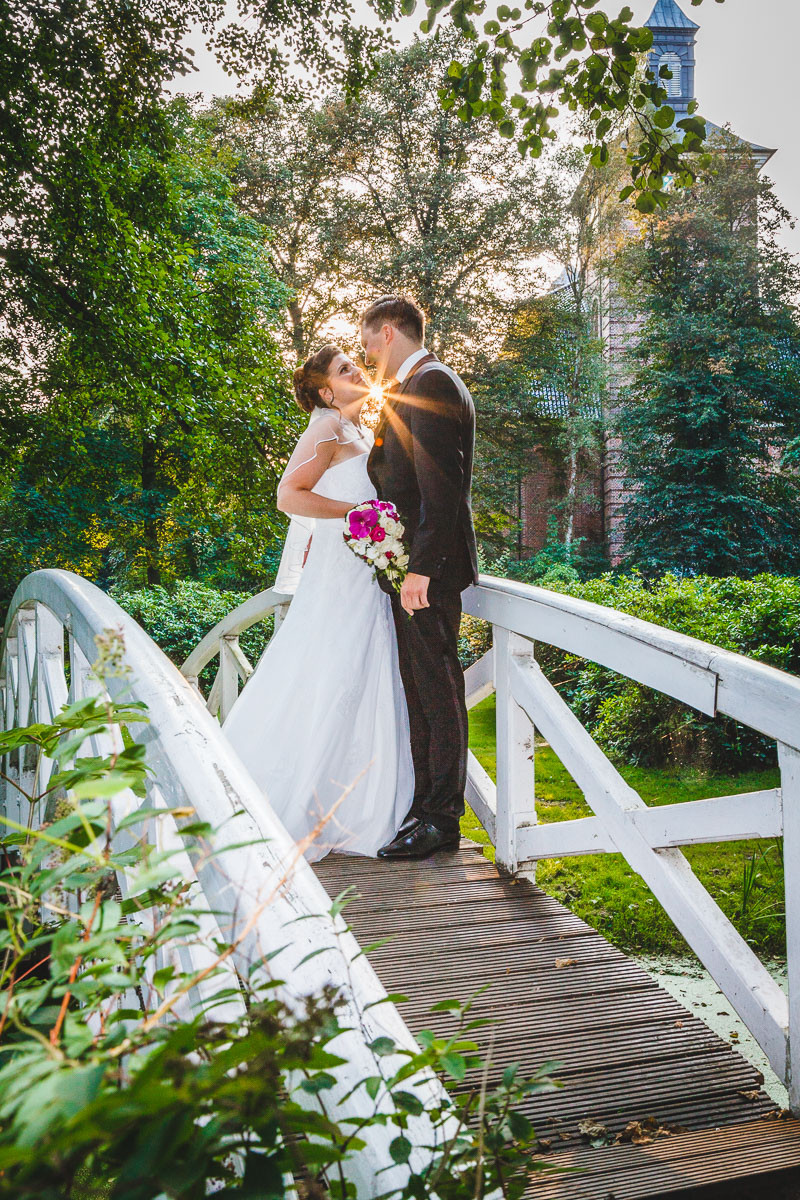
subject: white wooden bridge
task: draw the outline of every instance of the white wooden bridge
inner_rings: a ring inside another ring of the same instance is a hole
[[[776,1117],[756,1071],[590,928],[534,886],[537,859],[619,851],[650,888],[754,1036],[789,1093],[792,1114],[800,1111],[800,678],[607,608],[538,588],[485,576],[464,595],[466,611],[493,624],[493,649],[465,672],[468,704],[497,693],[497,785],[471,755],[467,799],[496,847],[499,871],[466,843],[458,854],[411,865],[330,856],[314,871],[304,862],[237,759],[218,726],[252,670],[238,643],[240,633],[272,612],[279,623],[289,599],[268,589],[231,613],[204,638],[178,672],[140,627],[99,589],[69,572],[33,572],[17,589],[6,622],[0,662],[0,709],[5,727],[48,719],[67,701],[98,687],[90,672],[95,635],[110,627],[122,628],[135,698],[147,702],[151,721],[142,736],[154,774],[148,804],[189,809],[216,828],[225,820],[225,851],[213,860],[197,858],[187,836],[185,867],[218,917],[213,934],[238,943],[234,960],[241,969],[290,940],[280,960],[288,1003],[331,982],[341,990],[352,1030],[341,1040],[335,1117],[357,1110],[352,1084],[377,1071],[369,1042],[382,1033],[409,1047],[415,1030],[433,1025],[429,1004],[493,982],[480,1003],[496,1020],[492,1037],[493,1070],[513,1060],[531,1067],[553,1056],[563,1062],[563,1089],[532,1101],[531,1113],[547,1158],[581,1167],[581,1174],[531,1181],[531,1195],[554,1200],[655,1197],[756,1174],[786,1180],[800,1165],[800,1120]],[[622,777],[542,673],[533,656],[537,640],[586,657],[712,716],[724,714],[776,740],[782,785],[776,789],[649,808]],[[789,993],[787,998],[693,873],[680,847],[689,843],[784,838]],[[579,820],[536,824],[534,728],[542,734],[583,792],[594,816]],[[347,1166],[360,1196],[371,1196],[403,1178],[406,1166],[390,1164],[390,1128],[371,1130],[368,1144]],[[593,1118],[614,1134],[647,1117],[675,1132],[648,1144],[585,1148],[578,1127]],[[331,899],[350,881],[361,895],[347,908],[348,922],[329,914]],[[8,783],[1,796],[6,815],[26,822],[18,791]],[[219,666],[207,704],[196,687],[200,671],[215,659]],[[396,937],[367,962],[357,945],[388,933]],[[25,787],[28,763],[15,753],[3,769]],[[373,1002],[398,989],[411,997],[402,1009]],[[429,1099],[443,1085],[433,1075],[414,1081]],[[180,844],[180,826],[169,819],[159,835]],[[115,817],[141,801],[125,794],[115,801]],[[420,1146],[431,1139],[423,1117],[415,1132]],[[209,950],[198,943],[198,964]]]

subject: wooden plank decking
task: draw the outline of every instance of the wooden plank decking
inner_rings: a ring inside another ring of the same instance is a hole
[[[529,1195],[542,1200],[629,1200],[666,1195],[725,1180],[800,1167],[800,1121],[776,1118],[775,1105],[761,1088],[762,1077],[746,1060],[665,992],[644,971],[570,911],[529,883],[502,878],[474,845],[465,841],[458,852],[415,863],[389,863],[349,856],[329,856],[314,868],[331,897],[353,884],[359,896],[346,907],[347,918],[362,945],[390,935],[392,940],[369,956],[386,989],[410,997],[400,1008],[411,1029],[452,1030],[452,1017],[429,1012],[435,1001],[455,997],[466,999],[488,981],[492,986],[477,999],[474,1012],[494,1019],[474,1036],[487,1046],[492,1038],[493,1073],[498,1075],[509,1061],[531,1070],[549,1058],[559,1060],[562,1089],[533,1097],[526,1104],[547,1159],[582,1169],[580,1174],[533,1178]],[[617,1135],[631,1122],[652,1117],[661,1125],[685,1129],[643,1145],[624,1144],[590,1148],[578,1126],[590,1118]]]

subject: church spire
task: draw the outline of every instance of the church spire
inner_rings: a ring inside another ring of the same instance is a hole
[[[646,27],[653,29],[663,29],[676,30],[683,29],[696,29],[700,27],[690,20],[679,7],[675,0],[657,0],[650,17],[646,23]]]
[[[675,110],[678,118],[686,116],[689,104],[694,98],[694,75],[695,67],[694,46],[698,25],[689,19],[674,0],[658,0],[645,26],[653,33],[653,45],[649,55],[648,65],[667,92],[669,105]],[[672,78],[661,78],[659,72],[662,67],[669,68]]]

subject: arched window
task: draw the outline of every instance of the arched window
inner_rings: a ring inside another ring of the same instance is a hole
[[[676,53],[664,53],[659,60],[659,77],[658,81],[666,90],[669,98],[682,96],[681,65],[681,59]],[[672,73],[672,78],[661,77],[660,72],[664,66]]]

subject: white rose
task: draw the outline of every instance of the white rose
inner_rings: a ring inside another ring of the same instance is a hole
[[[381,554],[373,560],[376,567],[380,569],[385,569],[388,565],[390,560],[386,556],[385,554]]]
[[[396,557],[395,561],[399,568],[403,568],[407,567],[409,560],[408,554],[402,554]]]
[[[393,536],[397,534],[398,530],[398,522],[389,517],[383,517],[382,526],[388,535]]]
[[[373,544],[369,544],[366,550],[366,556],[370,561],[374,561],[381,553],[381,551],[377,545]]]

